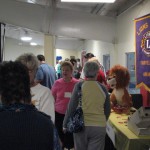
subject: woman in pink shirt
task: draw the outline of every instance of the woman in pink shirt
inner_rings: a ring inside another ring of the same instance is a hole
[[[62,143],[62,147],[65,148],[63,147],[69,148],[67,149],[73,148],[74,144],[73,143],[73,136],[68,133],[64,134],[62,128],[64,118],[67,107],[70,100],[70,99],[74,86],[79,80],[76,79],[72,77],[73,70],[73,66],[69,61],[65,61],[61,64],[62,78],[59,79],[55,81],[54,85],[53,85],[51,90],[55,100],[55,124],[58,131],[58,133]]]

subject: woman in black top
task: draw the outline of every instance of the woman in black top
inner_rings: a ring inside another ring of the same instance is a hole
[[[9,149],[16,150],[60,150],[60,144],[58,138],[57,133],[51,120],[49,116],[43,113],[38,111],[31,103],[30,82],[28,73],[28,69],[22,64],[18,62],[14,62],[10,61],[11,62],[5,62],[0,64],[0,101],[2,105],[0,108],[0,149],[3,150],[11,150]]]

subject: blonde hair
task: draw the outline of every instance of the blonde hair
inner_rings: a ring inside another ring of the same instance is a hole
[[[88,60],[90,63],[90,61],[95,62],[100,66],[100,63],[96,57],[93,57]]]
[[[65,67],[63,66],[68,66],[71,70],[72,72],[73,70],[73,66],[71,62],[69,61],[63,61],[61,65],[61,68]]]

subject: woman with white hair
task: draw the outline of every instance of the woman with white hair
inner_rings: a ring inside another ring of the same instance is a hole
[[[92,61],[97,63],[99,66],[99,72],[97,76],[97,79],[96,80],[103,84],[103,86],[104,84],[106,88],[107,86],[107,85],[105,73],[104,68],[97,58],[91,53],[87,53],[84,57],[86,62],[88,61]],[[83,79],[85,78],[84,71],[82,70],[80,78]]]
[[[39,110],[45,113],[50,116],[51,116],[52,121],[55,122],[54,104],[54,99],[50,89],[36,82],[35,83],[35,78],[36,72],[38,68],[38,60],[36,56],[34,54],[30,53],[26,53],[21,55],[15,60],[18,61],[25,65],[28,69],[28,71],[30,79],[30,86],[32,97],[32,102],[36,107]]]
[[[107,86],[106,78],[101,66],[102,66],[96,57],[93,57],[91,58],[87,61],[92,61],[97,63],[99,66],[100,67],[99,70],[97,77],[97,81],[99,81],[101,83],[107,88],[108,84]]]
[[[81,88],[82,100],[81,98],[83,112],[85,128],[80,132],[78,133],[74,133],[74,139],[75,149],[78,150],[104,150],[105,143],[106,127],[106,122],[110,114],[110,104],[109,97],[108,93],[106,89],[102,84],[97,81],[96,81],[99,70],[99,66],[96,62],[90,61],[85,63],[84,70],[85,80],[81,82],[83,82]],[[67,125],[68,119],[69,121],[70,116],[72,116],[78,105],[79,101],[79,91],[81,83],[79,82],[75,86],[68,106],[64,120],[63,125],[63,130],[66,131]]]

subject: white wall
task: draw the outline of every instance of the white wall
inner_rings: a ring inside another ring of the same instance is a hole
[[[9,60],[14,60],[20,55],[24,53],[32,53],[36,55],[40,54],[44,54],[44,50],[43,47],[39,46],[33,46],[33,47],[26,45],[19,45],[19,41],[18,41],[14,39],[6,38],[5,41],[5,45],[4,56],[4,60],[8,61]]]
[[[119,63],[125,66],[126,66],[126,57],[125,53],[130,52],[135,52],[135,45],[134,40],[135,42],[134,31],[134,19],[145,15],[150,13],[150,0],[146,0],[141,3],[141,4],[136,6],[131,9],[130,9],[121,15],[117,18],[117,38],[116,51],[116,55],[118,52],[118,57],[117,63]]]
[[[24,53],[33,53],[34,55],[43,54],[44,56],[44,48],[41,46],[29,46],[28,44],[24,45],[19,45],[20,42],[17,40],[9,38],[6,38],[5,41],[4,59],[4,60],[8,61],[9,60],[14,60],[20,55]],[[70,56],[75,56],[75,58],[81,58],[80,53],[80,51],[70,50],[56,49],[56,56],[62,56],[63,61],[66,58],[70,58]]]
[[[100,41],[88,40],[86,40],[85,43],[84,48],[87,52],[91,52],[92,53],[98,58],[101,63],[103,63],[103,55],[105,55],[109,54],[110,56],[110,66],[111,64],[110,68],[113,64],[114,66],[115,59],[116,55],[115,57],[114,44]]]

